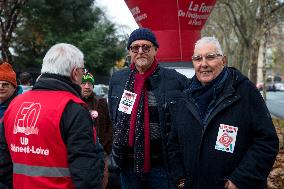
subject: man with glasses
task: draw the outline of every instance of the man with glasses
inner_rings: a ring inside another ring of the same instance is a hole
[[[170,129],[170,123],[165,119],[164,111],[165,107],[166,95],[168,93],[179,95],[185,86],[186,77],[178,73],[174,70],[163,68],[159,66],[156,56],[159,46],[158,42],[154,34],[151,30],[144,28],[140,28],[131,32],[127,45],[128,52],[131,58],[131,63],[129,68],[114,72],[109,85],[109,96],[110,116],[113,123],[113,138],[112,153],[113,159],[121,173],[122,189],[141,189],[145,188],[150,189],[164,189],[175,188],[169,177],[167,166],[167,135]]]
[[[204,37],[196,42],[192,60],[195,71],[195,75],[187,85],[187,89],[184,92],[184,98],[176,99],[172,100],[169,104],[169,111],[171,112],[172,128],[169,137],[168,152],[169,150],[169,163],[172,176],[176,183],[177,188],[206,189],[210,188],[219,189],[262,189],[266,188],[266,180],[275,160],[278,150],[278,139],[269,112],[261,95],[253,83],[246,77],[237,70],[226,66],[226,58],[223,54],[221,47],[218,41],[215,37]]]
[[[95,80],[92,74],[88,73],[85,73],[82,78],[81,89],[81,93],[83,101],[88,105],[88,108],[91,114],[98,137],[100,142],[103,146],[105,154],[105,163],[107,159],[107,158],[111,151],[112,139],[112,129],[111,122],[109,116],[108,109],[107,100],[101,97],[97,96],[93,90],[94,88]],[[104,178],[103,183],[105,189],[108,183],[108,170],[106,167],[104,173]]]
[[[0,66],[0,128],[1,126],[2,128],[1,123],[3,119],[4,113],[8,107],[10,103],[17,95],[21,93],[21,89],[17,84],[16,78],[16,74],[10,64],[6,62],[3,62]],[[12,169],[12,164],[10,156],[8,153],[2,155],[1,150],[0,151],[0,168],[1,166],[0,173],[0,188],[6,189],[10,188],[11,184],[11,175],[6,173],[10,172]],[[1,143],[0,145],[0,149],[2,148]],[[0,136],[0,141],[1,139],[1,134]]]
[[[43,60],[41,75],[31,90],[15,98],[9,106],[4,115],[3,124],[0,128],[0,164],[9,150],[13,164],[13,170],[3,173],[4,165],[0,165],[0,179],[13,175],[13,189],[27,188],[31,189],[42,188],[65,189],[76,188],[80,189],[93,188],[101,188],[104,167],[103,156],[103,151],[94,131],[92,119],[86,105],[80,98],[81,90],[80,86],[84,72],[84,55],[78,48],[70,44],[60,43],[51,47],[46,54]]]
[[[32,75],[30,73],[26,72],[22,72],[19,76],[20,87],[21,85],[23,92],[23,93],[32,89],[33,82]]]
[[[2,62],[4,63],[0,64],[0,120],[2,120],[3,115],[9,104],[20,92],[21,91],[17,84],[16,78],[16,74],[10,64],[6,62]]]

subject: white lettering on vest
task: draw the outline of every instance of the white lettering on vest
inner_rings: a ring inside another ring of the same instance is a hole
[[[50,151],[49,149],[43,149],[42,147],[28,146],[16,146],[15,144],[11,144],[11,151],[12,151],[16,153],[20,153],[31,154],[29,153],[41,155],[48,156]]]

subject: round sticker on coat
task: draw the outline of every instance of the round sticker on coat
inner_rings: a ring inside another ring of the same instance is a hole
[[[93,111],[90,111],[92,119],[94,119],[98,117],[98,112],[95,110],[91,110]]]

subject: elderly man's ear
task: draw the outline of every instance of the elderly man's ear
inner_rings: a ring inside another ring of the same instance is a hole
[[[76,79],[76,74],[77,76],[76,72],[76,68],[74,68],[71,72],[70,77],[72,82],[74,82]]]
[[[70,78],[71,76],[71,80],[74,84],[75,83],[79,85],[81,84],[80,71],[79,69],[75,68],[74,68],[71,73]]]

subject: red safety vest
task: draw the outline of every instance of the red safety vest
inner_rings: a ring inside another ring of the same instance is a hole
[[[82,105],[86,105],[81,99],[69,92],[61,91],[29,91],[16,97],[11,103],[5,113],[4,119],[6,140],[9,148],[13,163],[13,183],[14,189],[18,189],[22,188],[29,189],[49,188],[56,189],[70,189],[75,187],[71,179],[67,157],[67,150],[62,138],[59,126],[62,114],[68,102],[73,101]]]

